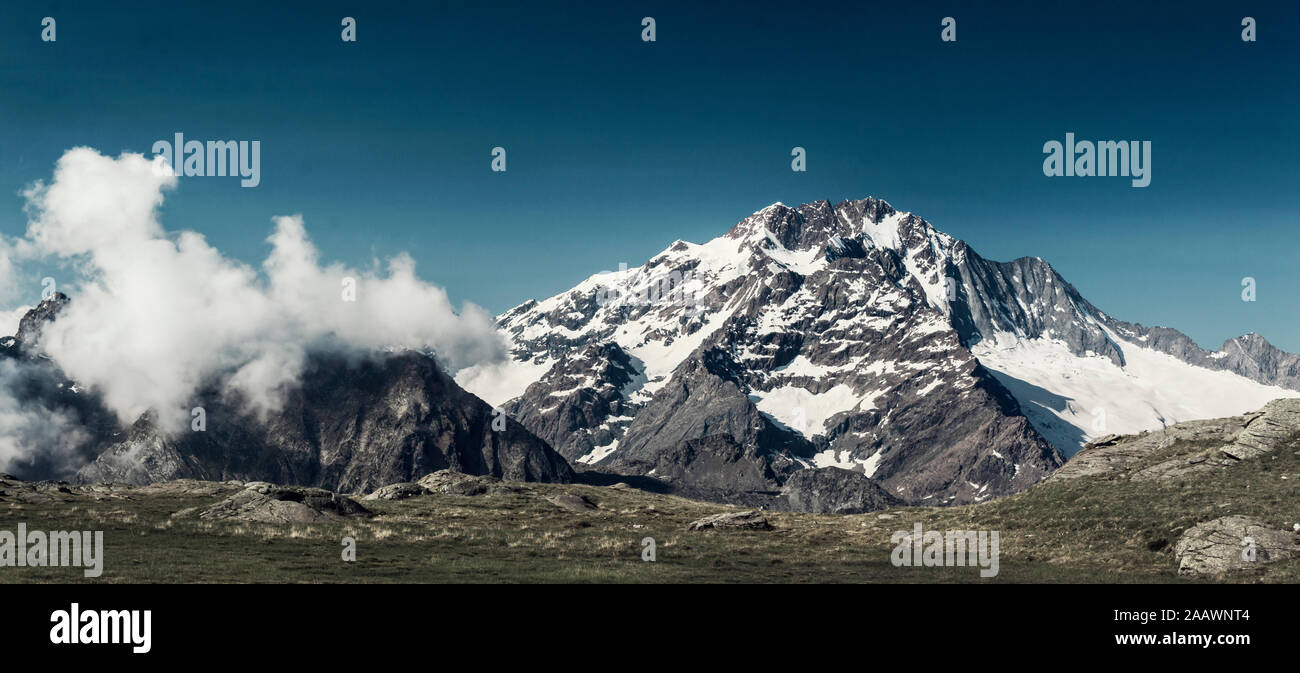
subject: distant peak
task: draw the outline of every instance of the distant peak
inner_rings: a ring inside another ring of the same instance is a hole
[[[49,297],[44,299],[35,307],[30,310],[21,318],[18,330],[14,337],[14,344],[23,347],[29,347],[36,341],[42,328],[45,324],[54,320],[61,311],[71,300],[68,296],[60,292],[55,292]]]

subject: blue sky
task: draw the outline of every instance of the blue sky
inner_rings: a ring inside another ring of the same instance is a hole
[[[49,173],[64,149],[86,144],[106,153],[149,152],[153,142],[183,131],[188,139],[260,139],[262,185],[244,190],[234,178],[183,179],[164,205],[164,226],[199,231],[224,252],[256,265],[265,256],[272,215],[301,213],[325,257],[359,265],[404,250],[415,256],[422,277],[495,312],[564,290],[594,272],[642,262],[677,239],[706,241],[764,205],[877,196],[925,218],[992,259],[1043,256],[1100,308],[1121,319],[1177,327],[1207,347],[1250,330],[1289,350],[1300,351],[1298,232],[1300,11],[1291,3],[895,3],[517,3],[305,3],[298,9],[267,3],[17,3],[0,7],[0,233],[14,237],[26,228],[19,190]],[[1152,140],[1152,185],[1136,190],[1124,178],[1049,178],[1042,175],[1042,144],[1069,131],[1084,139]],[[1242,43],[1240,21],[1246,14],[1257,19],[1259,42]],[[38,297],[43,269],[25,269],[28,303]],[[358,19],[357,43],[339,40],[343,15]],[[939,41],[943,16],[958,19],[957,43]],[[489,171],[494,145],[508,149],[508,172]],[[808,149],[808,172],[789,170],[794,145]],[[57,43],[39,41],[43,16],[57,19]],[[640,41],[642,16],[656,17],[657,42]],[[1258,281],[1258,302],[1241,302],[1241,278]]]

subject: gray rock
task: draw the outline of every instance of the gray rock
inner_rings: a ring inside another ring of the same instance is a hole
[[[449,470],[441,470],[421,477],[417,483],[431,492],[437,493],[468,496],[481,495],[500,489],[502,485],[498,479],[490,477],[471,475]]]
[[[323,523],[342,520],[346,517],[368,517],[373,514],[364,507],[350,498],[320,489],[288,486],[277,486],[262,482],[255,482],[222,502],[197,512],[196,516],[201,519],[218,520],[235,520],[264,523]]]
[[[1300,557],[1300,536],[1293,532],[1273,529],[1261,520],[1242,516],[1227,516],[1197,525],[1183,533],[1174,546],[1174,552],[1180,575],[1204,575],[1256,568],[1275,561]],[[1243,557],[1247,537],[1255,542],[1255,561],[1250,561]]]
[[[734,529],[757,530],[770,530],[772,526],[759,510],[750,510],[748,511],[721,513],[702,518],[691,523],[686,527],[690,531],[698,531],[710,529]]]
[[[40,333],[44,325],[57,319],[58,315],[70,300],[68,296],[61,292],[55,292],[51,297],[44,299],[35,307],[24,314],[20,321],[18,330],[14,337],[14,346],[23,350],[26,355],[30,357],[36,356],[39,350],[39,341]]]
[[[860,473],[834,467],[800,470],[791,475],[784,485],[782,493],[788,499],[790,510],[798,512],[841,514],[859,514],[901,505],[902,501],[887,492],[871,479]]]
[[[113,489],[122,488],[124,492],[142,495],[161,495],[173,497],[210,497],[227,494],[237,490],[243,485],[234,485],[223,482],[212,482],[189,479],[159,482],[139,487],[133,487],[126,485],[112,485]],[[82,490],[98,490],[104,485],[92,484],[82,486]]]
[[[407,482],[403,483],[392,484],[380,488],[364,497],[365,501],[382,500],[387,501],[400,500],[425,495],[431,493],[429,489],[418,483]]]
[[[1123,476],[1137,464],[1152,455],[1181,441],[1217,441],[1224,445],[1188,455],[1178,456],[1141,469],[1130,476],[1133,481],[1147,481],[1167,479],[1230,467],[1240,462],[1264,455],[1283,445],[1290,437],[1300,432],[1300,399],[1285,398],[1271,401],[1258,411],[1234,417],[1191,421],[1171,425],[1162,430],[1121,437],[1110,436],[1089,444],[1048,479],[1057,480],[1094,476]]]
[[[492,407],[459,387],[428,355],[407,351],[357,359],[323,352],[310,355],[299,385],[287,393],[282,409],[263,421],[236,399],[227,399],[216,382],[198,394],[205,402],[209,421],[207,432],[166,435],[146,415],[122,438],[77,474],[82,483],[114,481],[138,484],[184,478],[306,484],[342,492],[365,493],[389,484],[414,481],[420,475],[444,468],[519,481],[570,482],[574,473],[564,458],[514,420],[506,419],[504,431],[493,431]]]
[[[643,474],[653,470],[656,476],[663,476],[665,454],[675,454],[666,461],[685,469],[683,462],[695,462],[700,453],[689,446],[689,442],[712,443],[703,453],[721,456],[734,452],[730,448],[723,450],[717,440],[727,439],[728,447],[738,447],[752,456],[732,474],[718,466],[702,474],[703,465],[696,465],[696,483],[712,477],[717,483],[713,487],[727,488],[738,482],[735,490],[753,490],[771,487],[758,484],[754,479],[770,482],[768,478],[755,476],[754,469],[765,470],[753,464],[753,459],[778,454],[812,456],[814,445],[797,434],[782,428],[760,412],[747,394],[748,386],[739,376],[739,369],[728,353],[718,349],[708,349],[679,366],[672,379],[637,415],[621,440],[616,458],[608,463],[613,469],[624,469]],[[735,462],[735,458],[724,458],[724,462]]]
[[[1252,418],[1230,446],[1223,449],[1224,453],[1238,460],[1243,460],[1255,457],[1271,452],[1300,431],[1300,399],[1292,398],[1272,400],[1262,408],[1256,417]]]
[[[32,482],[27,482],[11,476],[0,477],[0,499],[10,502],[29,504],[41,504],[73,502],[77,496],[83,495],[81,489],[70,485],[66,482],[45,480]]]
[[[1223,447],[1196,455],[1183,460],[1175,459],[1157,464],[1133,476],[1134,481],[1162,479],[1229,467],[1241,461],[1260,457],[1283,445],[1289,438],[1300,432],[1300,399],[1285,398],[1271,401],[1259,411],[1240,417],[1246,420],[1241,430]]]
[[[1214,441],[1231,442],[1257,414],[1249,414],[1241,416],[1219,419],[1196,420],[1171,425],[1161,430],[1125,436],[1110,435],[1087,445],[1076,454],[1062,467],[1050,476],[1048,480],[1060,480],[1094,476],[1119,475],[1151,455],[1180,441]],[[1185,459],[1172,461],[1179,466],[1187,465]]]
[[[782,452],[764,452],[754,445],[741,445],[730,435],[715,435],[698,439],[684,441],[675,446],[648,455],[645,463],[630,459],[624,464],[629,472],[649,474],[670,485],[674,494],[695,499],[740,503],[750,506],[769,504],[777,494],[784,477],[800,467]]]
[[[586,512],[598,509],[596,505],[584,496],[572,494],[559,494],[545,498],[549,502],[568,511],[575,512]]]

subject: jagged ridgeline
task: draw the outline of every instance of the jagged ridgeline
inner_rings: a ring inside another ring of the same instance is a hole
[[[1102,313],[1040,258],[993,262],[912,214],[871,199],[763,208],[704,245],[678,241],[640,267],[592,276],[569,292],[520,305],[499,317],[497,326],[512,347],[508,361],[465,368],[453,379],[427,354],[410,351],[369,353],[313,352],[280,406],[270,414],[253,413],[217,376],[198,391],[208,421],[204,432],[166,432],[151,412],[123,423],[97,393],[68,379],[40,348],[41,327],[68,307],[68,297],[56,294],[25,315],[15,336],[0,341],[3,382],[27,406],[61,420],[59,450],[32,452],[6,468],[24,478],[67,478],[140,484],[179,478],[262,481],[361,494],[445,469],[518,481],[626,481],[639,487],[710,500],[801,511],[854,513],[905,503],[936,505],[973,503],[1026,489],[1050,474],[1091,438],[1151,430],[1178,421],[1238,415],[1300,389],[1300,359],[1251,334],[1208,352],[1177,331],[1121,321]]]
[[[461,371],[456,380],[494,405],[499,404],[570,460],[608,470],[649,475],[701,496],[742,502],[790,488],[790,477],[813,468],[843,467],[897,499],[920,504],[966,504],[1025,489],[1056,469],[1091,437],[1161,428],[1167,422],[1240,414],[1300,389],[1300,357],[1277,350],[1256,334],[1232,340],[1217,351],[1205,351],[1178,331],[1123,322],[1098,310],[1041,258],[994,262],[916,216],[871,199],[765,207],[706,244],[677,241],[638,268],[595,274],[564,294],[521,304],[500,316],[497,325],[513,346],[508,364]]]

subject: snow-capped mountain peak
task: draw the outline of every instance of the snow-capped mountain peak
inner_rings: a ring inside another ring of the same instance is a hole
[[[1177,420],[1241,413],[1300,386],[1299,359],[1248,334],[1209,354],[1175,331],[1120,322],[1097,310],[1041,258],[1027,257],[1004,263],[985,260],[967,245],[877,198],[840,202],[819,201],[791,208],[778,202],[749,215],[719,237],[701,244],[677,241],[639,267],[593,275],[566,293],[518,306],[500,317],[499,326],[512,345],[512,360],[500,366],[461,371],[457,382],[506,410],[572,460],[673,477],[696,488],[726,491],[778,486],[792,470],[836,465],[862,472],[902,498],[936,504],[975,501],[1025,487],[1048,473],[1092,435],[1131,432]],[[703,449],[751,454],[701,457]],[[1225,403],[1214,403],[1216,389],[1231,391]],[[730,438],[723,444],[700,442],[715,435]]]

